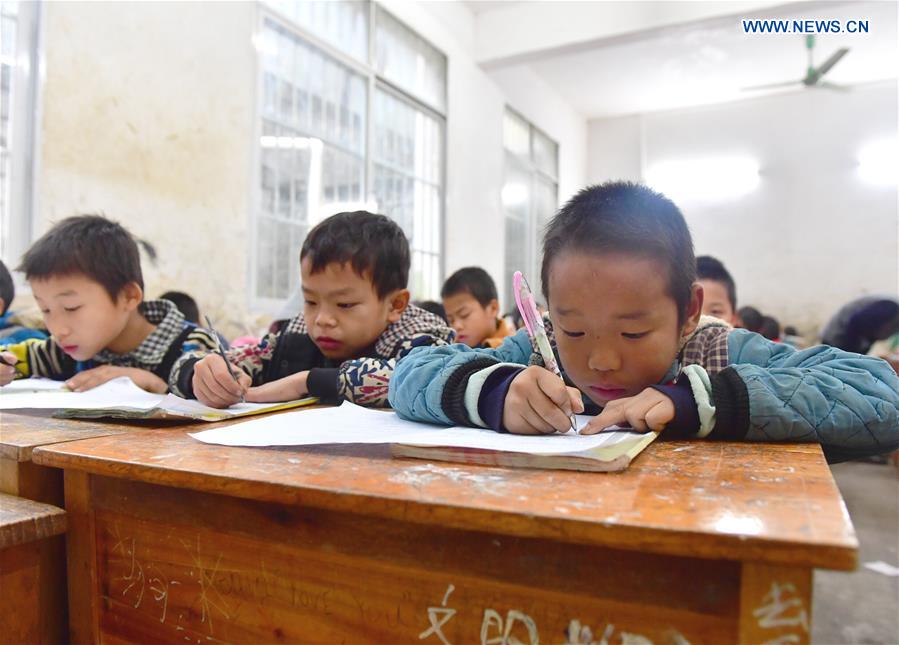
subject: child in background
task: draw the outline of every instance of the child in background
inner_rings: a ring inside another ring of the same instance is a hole
[[[781,331],[780,322],[776,318],[766,315],[763,317],[761,325],[757,333],[758,333],[770,341],[780,343],[781,341],[780,337]]]
[[[15,297],[15,286],[11,275],[4,263],[0,260],[0,344],[15,344],[30,339],[42,340],[48,337],[42,330],[29,328],[20,321],[10,309],[11,304]]]
[[[447,279],[442,287],[441,294],[448,321],[456,333],[456,341],[471,347],[498,347],[511,332],[503,319],[499,317],[499,308],[497,290],[494,282],[487,272],[479,267],[467,267],[458,270]]]
[[[228,407],[245,396],[247,401],[262,402],[293,400],[310,394],[330,403],[346,399],[362,405],[387,406],[387,387],[397,360],[416,347],[452,343],[453,333],[439,318],[409,303],[409,292],[406,288],[410,266],[409,244],[401,228],[385,216],[359,211],[335,214],[319,223],[308,233],[300,253],[301,280],[304,297],[303,313],[290,320],[278,333],[269,333],[257,346],[237,347],[227,352],[228,360],[235,366],[240,381],[235,381],[219,354],[185,356],[176,366],[170,383],[174,392],[216,407]]]
[[[697,272],[697,281],[703,288],[703,303],[702,314],[716,317],[734,326],[737,321],[736,294],[735,283],[731,275],[720,261],[710,256],[700,256],[696,258]]]
[[[168,291],[160,296],[160,300],[166,300],[173,303],[176,307],[184,316],[186,321],[190,324],[201,326],[199,309],[196,300],[187,293],[178,291]],[[216,330],[216,334],[223,349],[229,349],[230,345],[228,340]],[[253,342],[258,342],[258,337]]]
[[[646,187],[624,182],[614,182],[583,189],[560,210],[547,227],[543,248],[542,287],[550,309],[544,320],[566,382],[545,368],[523,330],[494,350],[473,349],[460,345],[417,349],[400,361],[390,385],[390,402],[401,417],[436,423],[488,427],[501,432],[540,434],[568,431],[570,413],[600,413],[580,431],[589,435],[616,424],[627,424],[639,431],[664,430],[666,436],[732,440],[819,442],[832,462],[885,452],[899,447],[899,379],[885,361],[822,346],[800,351],[701,315],[704,289],[697,283],[691,236],[682,215],[671,201]]]
[[[101,216],[85,215],[64,219],[32,245],[24,256],[21,268],[30,284],[52,338],[44,340],[30,340],[0,348],[5,362],[15,365],[0,365],[0,385],[9,384],[14,378],[38,376],[64,381],[72,391],[84,391],[121,376],[127,376],[142,389],[159,393],[168,392],[167,382],[176,360],[185,352],[199,348],[210,350],[216,346],[210,332],[186,322],[183,316],[172,303],[161,300],[144,301],[142,274],[138,246],[131,234],[120,225]]]
[[[758,332],[762,325],[764,317],[760,311],[754,307],[750,306],[744,306],[738,310],[736,318],[738,318],[734,327],[743,328],[754,332]]]
[[[838,311],[825,326],[822,332],[822,342],[836,346],[846,350],[861,353],[867,353],[876,341],[883,340],[899,332],[899,302],[895,298],[883,296],[866,296],[849,302]]]
[[[414,304],[419,307],[439,317],[445,322],[447,322],[446,312],[442,304],[435,301],[428,300],[426,301],[420,301]]]

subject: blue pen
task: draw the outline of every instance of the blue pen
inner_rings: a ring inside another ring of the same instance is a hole
[[[513,277],[513,286],[516,302],[529,335],[534,340],[546,368],[556,374],[564,383],[564,379],[556,361],[541,317],[537,309],[535,300],[526,280],[520,271],[516,271]],[[574,415],[572,413],[569,417],[572,431],[578,432]]]

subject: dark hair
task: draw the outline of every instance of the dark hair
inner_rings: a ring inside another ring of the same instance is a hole
[[[571,250],[597,254],[605,252],[620,252],[639,255],[662,261],[668,268],[668,292],[677,304],[680,323],[684,321],[691,299],[696,270],[692,240],[686,222],[676,205],[663,195],[644,186],[630,182],[615,181],[588,187],[580,191],[565,204],[547,226],[544,238],[541,276],[543,293],[549,301],[549,278],[552,261],[562,252]]]
[[[751,306],[744,306],[737,311],[738,315],[741,320],[744,327],[750,331],[758,332],[763,323],[763,316],[759,310]]]
[[[141,240],[136,240],[123,226],[100,215],[81,215],[67,218],[57,223],[31,246],[25,254],[20,267],[28,280],[80,273],[102,285],[113,300],[116,300],[121,291],[127,284],[134,282],[143,289],[143,283],[138,242],[145,248],[152,260],[156,255],[152,246]]]
[[[187,321],[199,325],[199,310],[196,301],[189,295],[183,292],[175,291],[168,291],[160,296],[160,299],[171,301],[184,316]]]
[[[311,263],[311,273],[318,273],[331,263],[349,263],[358,275],[363,276],[368,271],[379,298],[384,298],[394,290],[406,288],[410,266],[410,253],[408,241],[401,227],[385,216],[363,211],[337,213],[317,224],[307,235],[300,253],[301,261],[308,257]]]
[[[492,300],[498,300],[497,290],[494,281],[484,269],[479,267],[465,267],[454,272],[444,283],[441,290],[441,298],[445,298],[462,293],[467,293],[474,297],[482,307],[486,307]]]
[[[783,332],[785,336],[798,336],[799,334],[797,328],[791,325],[787,325],[789,326],[784,327]]]
[[[697,279],[702,280],[709,280],[721,283],[726,287],[731,307],[735,312],[737,305],[736,288],[734,280],[723,264],[717,259],[711,256],[704,256],[696,257],[697,275]]]
[[[0,310],[0,315],[5,315],[9,308],[15,296],[15,289],[13,279],[4,262],[0,261],[0,298],[3,302],[2,310]]]
[[[761,325],[757,332],[769,340],[779,339],[780,335],[780,324],[778,320],[770,316],[765,315],[762,319]]]
[[[444,307],[439,303],[435,301],[420,301],[413,304],[437,316],[447,323],[447,316]]]

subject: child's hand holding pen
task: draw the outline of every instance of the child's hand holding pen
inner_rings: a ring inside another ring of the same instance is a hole
[[[584,412],[584,407],[580,391],[576,388],[567,386],[556,374],[542,367],[530,366],[518,374],[513,380],[506,395],[503,410],[503,425],[510,433],[535,435],[567,431],[571,429],[571,414]]]
[[[218,408],[226,408],[243,400],[252,382],[251,378],[242,370],[238,368],[231,369],[222,356],[218,353],[210,353],[195,364],[192,382],[194,394],[199,401],[208,406]]]
[[[0,352],[0,386],[5,386],[14,380],[18,371],[15,366],[18,360],[15,354],[8,352]]]

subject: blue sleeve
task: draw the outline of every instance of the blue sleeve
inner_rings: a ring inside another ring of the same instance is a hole
[[[899,448],[899,378],[886,361],[822,345],[799,351],[783,344],[774,343],[757,334],[735,329],[728,338],[729,367],[711,377],[712,398],[716,409],[717,421],[710,437],[771,441],[817,442],[822,444],[830,462],[887,452]]]
[[[398,361],[394,372],[390,380],[388,398],[391,406],[402,418],[448,425],[459,422],[448,414],[448,409],[455,409],[463,398],[468,378],[478,370],[500,363],[527,365],[531,352],[531,344],[524,329],[515,334],[505,339],[502,345],[494,349],[470,348],[462,344],[455,344],[447,346],[417,348]]]

